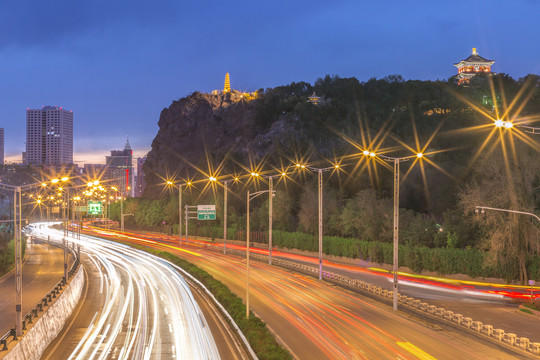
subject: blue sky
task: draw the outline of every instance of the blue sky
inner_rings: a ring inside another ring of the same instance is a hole
[[[158,129],[157,123],[161,110],[177,99],[196,91],[208,92],[222,87],[225,73],[230,72],[232,88],[248,91],[287,84],[294,81],[312,82],[327,74],[357,78],[361,81],[399,73],[406,79],[445,79],[457,73],[453,64],[469,55],[475,46],[482,57],[495,60],[493,71],[507,73],[516,79],[530,73],[540,74],[540,49],[538,45],[540,4],[539,0],[489,1],[359,1],[229,1],[133,0],[129,1],[3,0],[0,4],[0,103],[3,109],[0,115],[0,127],[5,127],[5,152],[7,160],[19,161],[24,150],[26,126],[26,108],[39,108],[44,105],[57,105],[74,112],[74,157],[77,162],[103,163],[110,150],[123,148],[127,135],[137,157],[147,152]]]

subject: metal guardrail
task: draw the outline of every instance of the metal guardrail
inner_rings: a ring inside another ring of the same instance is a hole
[[[25,332],[27,324],[33,324],[34,319],[39,317],[46,309],[46,307],[53,303],[63,289],[74,275],[78,269],[80,264],[80,260],[75,251],[67,245],[67,249],[71,252],[75,259],[75,260],[68,272],[68,278],[63,277],[28,313],[23,316],[22,329]],[[8,337],[13,336],[12,341],[18,341],[14,327],[0,338],[0,351],[8,351]]]
[[[506,331],[502,329],[496,329],[491,325],[476,321],[469,317],[466,317],[461,314],[423,302],[421,300],[406,296],[398,293],[398,299],[399,303],[405,306],[410,310],[428,315],[438,320],[445,322],[449,322],[460,327],[473,331],[478,334],[512,347],[540,357],[540,342],[533,342],[528,339]],[[394,291],[381,288],[372,284],[328,271],[323,271],[323,278],[334,283],[341,285],[353,290],[368,292],[370,295],[387,300],[392,300]],[[319,269],[314,266],[294,262],[273,257],[272,264],[298,271],[309,275],[318,276]],[[251,253],[250,258],[262,262],[267,262],[268,256]],[[227,249],[227,253],[233,253],[238,255],[245,256],[245,252],[233,249]],[[214,251],[221,252],[223,248],[210,245],[206,248]]]

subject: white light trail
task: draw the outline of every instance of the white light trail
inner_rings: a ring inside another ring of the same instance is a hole
[[[152,255],[127,246],[90,236],[81,235],[81,240],[67,236],[66,241],[81,245],[81,252],[85,253],[99,272],[101,279],[100,291],[105,300],[105,306],[97,313],[69,359],[107,359],[116,347],[121,349],[118,359],[155,359],[174,358],[197,359],[220,359],[214,339],[186,282],[170,263]],[[62,242],[63,232],[48,227],[50,224],[34,224],[28,227],[32,235],[44,239],[50,236],[51,241]]]

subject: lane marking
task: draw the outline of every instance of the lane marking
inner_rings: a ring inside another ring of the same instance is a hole
[[[411,343],[409,342],[397,342],[398,345],[411,353],[420,359],[425,360],[437,360],[436,358],[430,355]]]

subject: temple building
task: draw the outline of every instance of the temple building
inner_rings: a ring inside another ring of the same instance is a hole
[[[471,78],[480,73],[492,74],[491,70],[491,66],[494,64],[495,60],[488,60],[478,55],[476,48],[472,48],[472,55],[458,63],[454,64],[458,69],[458,73],[457,77],[458,81],[458,84],[468,83]]]
[[[210,93],[213,95],[216,95],[228,98],[228,101],[236,102],[241,100],[250,101],[255,99],[259,96],[257,92],[244,92],[236,90],[231,88],[230,81],[230,77],[229,73],[225,73],[225,78],[223,90],[214,90]]]
[[[321,97],[317,96],[315,92],[314,91],[312,95],[308,97],[308,102],[310,102],[315,105],[319,105],[320,101],[321,101]]]

